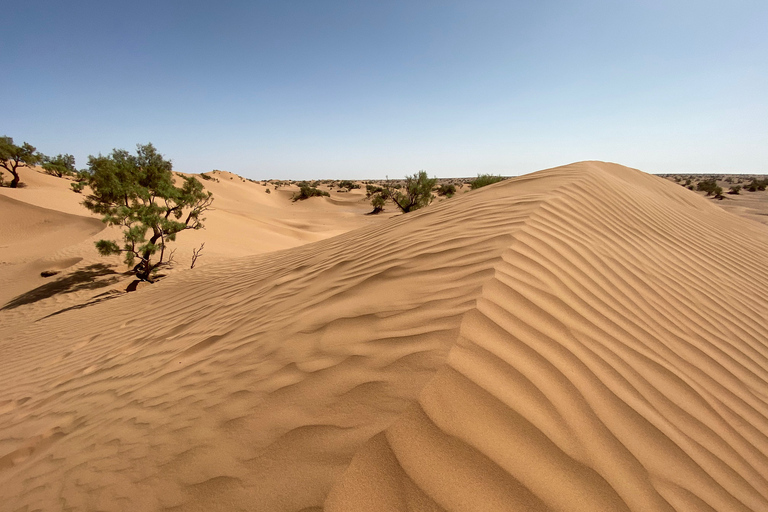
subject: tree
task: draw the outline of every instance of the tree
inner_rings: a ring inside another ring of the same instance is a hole
[[[430,204],[433,198],[432,194],[432,190],[437,182],[437,178],[430,179],[425,171],[422,170],[412,176],[406,176],[405,192],[395,191],[390,191],[389,195],[396,205],[405,213],[419,209]]]
[[[15,145],[12,138],[7,136],[2,136],[0,139],[0,167],[2,167],[12,174],[13,178],[10,184],[10,188],[17,188],[20,181],[18,172],[18,168],[24,166],[31,166],[40,162],[43,156],[37,152],[35,147],[25,142],[20,146]],[[3,181],[0,176],[0,183]]]
[[[201,214],[210,208],[213,201],[212,193],[204,191],[202,184],[196,178],[180,176],[182,186],[176,186],[173,181],[172,164],[156,151],[155,147],[151,143],[137,146],[137,155],[132,155],[128,151],[115,149],[110,156],[89,156],[87,173],[84,177],[84,185],[90,186],[92,193],[82,202],[88,209],[103,216],[103,223],[124,227],[122,248],[115,240],[99,240],[95,245],[102,256],[125,253],[125,263],[131,267],[137,258],[140,262],[133,267],[139,279],[150,281],[160,265],[166,264],[165,255],[167,244],[175,240],[177,234],[183,230],[203,228]],[[159,259],[152,258],[159,251]]]
[[[43,168],[48,174],[59,177],[75,175],[77,171],[75,167],[75,160],[74,156],[67,154],[60,154],[54,157],[43,157]]]

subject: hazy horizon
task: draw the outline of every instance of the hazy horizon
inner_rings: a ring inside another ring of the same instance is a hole
[[[5,113],[0,133],[32,144],[45,154],[72,153],[82,169],[89,154],[108,153],[114,148],[134,149],[137,143],[151,142],[182,172],[230,171],[252,179],[398,178],[422,169],[439,177],[470,177],[480,173],[515,175],[582,160],[611,161],[652,173],[768,173],[768,30],[768,3],[755,1],[718,2],[658,1],[504,2],[391,2],[361,5],[350,1],[233,2],[225,5],[181,2],[114,4],[95,2],[20,2],[5,8],[7,20],[0,58],[8,77],[0,86]]]

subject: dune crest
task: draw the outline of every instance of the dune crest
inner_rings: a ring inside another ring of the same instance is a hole
[[[269,254],[224,261],[173,276],[141,292],[49,318],[0,342],[0,501],[10,508],[245,510],[723,510],[768,510],[768,276],[768,230],[734,216],[664,180],[614,164],[583,162],[513,179],[423,210],[308,245]]]

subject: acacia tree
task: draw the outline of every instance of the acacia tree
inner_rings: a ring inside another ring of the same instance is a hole
[[[67,154],[60,154],[54,157],[43,157],[43,164],[42,166],[47,173],[53,176],[60,177],[75,175],[77,171],[75,167],[75,160],[74,156]]]
[[[25,142],[20,146],[15,145],[12,138],[7,136],[2,136],[0,139],[0,166],[12,174],[13,177],[10,183],[10,188],[17,188],[20,181],[18,170],[19,167],[35,165],[41,161],[43,156],[37,152],[35,147]],[[0,176],[0,183],[2,183],[2,176]]]
[[[88,209],[103,216],[103,223],[124,227],[122,247],[116,240],[100,240],[95,244],[101,255],[125,254],[125,262],[129,267],[139,260],[133,269],[140,279],[150,281],[160,265],[167,264],[166,255],[167,244],[175,240],[177,234],[183,230],[203,228],[201,214],[210,208],[213,201],[212,193],[204,191],[202,184],[193,177],[181,177],[181,187],[174,184],[171,162],[158,153],[153,144],[137,145],[137,154],[133,155],[125,150],[115,149],[110,156],[89,156],[87,173],[81,176],[83,186],[90,186],[92,193],[82,202]],[[159,251],[159,258],[153,258]]]

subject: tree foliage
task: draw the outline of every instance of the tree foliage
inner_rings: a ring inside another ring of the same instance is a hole
[[[67,154],[60,154],[54,157],[43,157],[43,169],[49,174],[58,177],[71,176],[77,173],[75,166],[75,160],[74,156]]]
[[[0,139],[0,166],[9,172],[13,176],[9,186],[16,189],[19,185],[20,179],[18,172],[19,167],[35,165],[41,161],[44,156],[37,152],[35,147],[25,142],[20,146],[15,145],[12,138],[7,136],[2,136]],[[2,184],[2,178],[0,175],[0,184]]]
[[[132,155],[127,150],[116,149],[108,156],[88,156],[88,172],[81,176],[83,186],[90,186],[91,192],[83,202],[88,209],[103,216],[103,223],[124,227],[122,243],[112,240],[100,240],[95,244],[101,255],[125,254],[125,264],[132,266],[138,260],[134,268],[139,278],[151,281],[158,267],[166,263],[166,249],[169,242],[175,241],[177,233],[186,230],[203,228],[202,213],[209,209],[213,201],[212,193],[205,191],[202,184],[195,178],[180,176],[181,186],[174,185],[171,162],[167,160],[150,144],[137,145],[137,155]],[[159,251],[159,258],[154,257]]]

